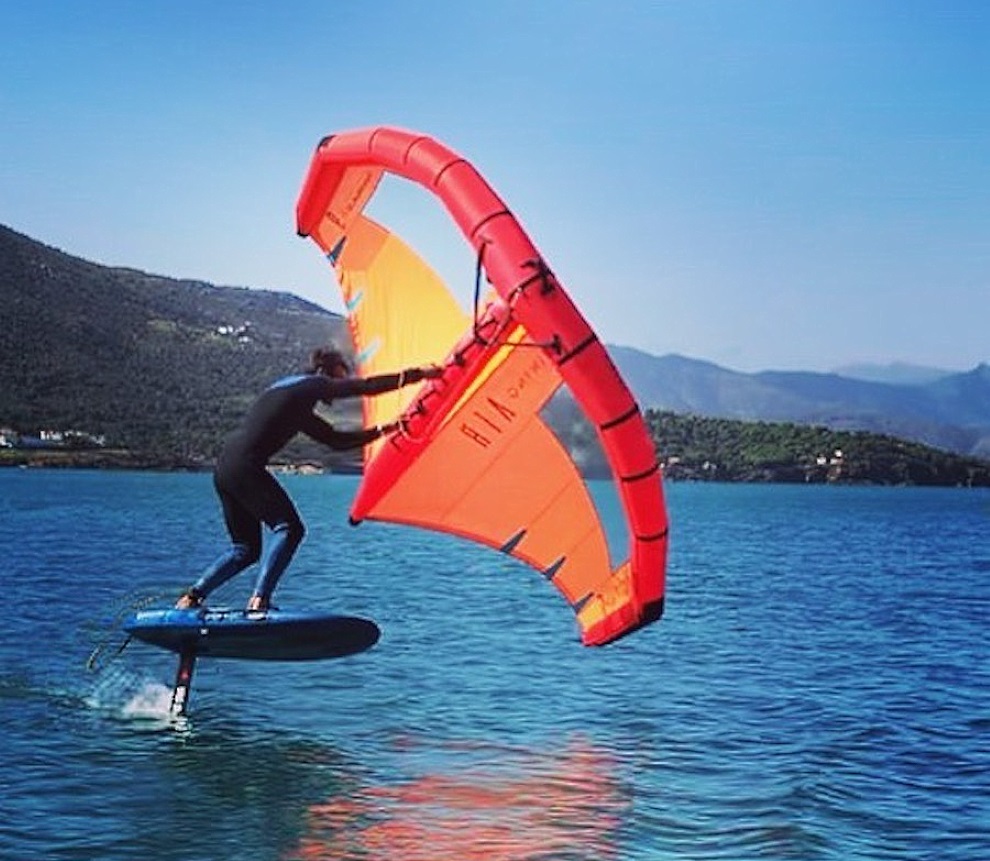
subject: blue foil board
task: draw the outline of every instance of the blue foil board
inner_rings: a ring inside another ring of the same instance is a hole
[[[359,617],[335,615],[312,611],[271,610],[265,613],[249,613],[244,610],[201,608],[138,611],[124,622],[123,629],[134,638],[179,654],[191,653],[198,657],[208,657],[280,661],[301,661],[337,658],[361,652],[375,645],[382,633],[373,621]]]

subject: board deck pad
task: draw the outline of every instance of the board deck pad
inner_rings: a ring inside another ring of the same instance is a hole
[[[207,657],[280,661],[301,661],[337,658],[358,653],[374,646],[382,633],[374,622],[364,618],[311,611],[270,610],[263,613],[248,612],[242,609],[209,608],[142,610],[128,618],[122,627],[135,639],[181,654],[192,652],[198,657]]]

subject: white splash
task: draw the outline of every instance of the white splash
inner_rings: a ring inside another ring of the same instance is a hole
[[[86,699],[89,707],[127,719],[136,719],[173,724],[175,719],[170,710],[172,692],[171,688],[143,674],[136,673],[114,663],[102,669],[98,674]]]
[[[146,680],[141,688],[133,694],[120,710],[122,715],[129,718],[147,718],[158,719],[171,717],[170,709],[171,705],[172,691],[169,687],[155,681]]]

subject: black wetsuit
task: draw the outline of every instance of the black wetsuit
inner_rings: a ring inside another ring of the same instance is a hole
[[[213,479],[233,546],[211,565],[194,586],[193,591],[203,597],[260,558],[262,546],[261,523],[265,524],[276,533],[264,561],[254,593],[267,600],[303,537],[304,527],[296,509],[286,492],[266,468],[269,460],[300,432],[336,450],[358,448],[378,438],[380,430],[339,431],[313,412],[318,401],[329,403],[338,398],[378,394],[397,389],[404,375],[390,374],[365,379],[328,377],[321,374],[305,374],[281,379],[264,391],[252,406],[239,429],[229,437],[219,457]]]
[[[334,399],[362,393],[360,385],[366,381],[348,379],[336,380],[322,375],[308,374],[281,379],[266,390],[254,403],[239,429],[229,437],[218,460],[215,482],[230,527],[237,527],[248,513],[255,531],[262,521],[270,527],[299,520],[294,507],[285,492],[265,467],[273,456],[300,432],[334,449],[341,450],[359,447],[377,438],[377,431],[340,432],[313,412],[318,401],[329,403]],[[230,528],[232,537],[237,540],[242,529]],[[230,514],[234,515],[235,523],[231,523]]]

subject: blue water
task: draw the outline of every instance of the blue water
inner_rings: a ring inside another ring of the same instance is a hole
[[[0,859],[387,859],[391,861],[744,859],[988,859],[990,850],[990,494],[980,491],[712,485],[668,486],[673,531],[667,614],[662,622],[606,649],[583,649],[563,601],[539,576],[496,554],[456,540],[381,524],[343,525],[352,478],[287,477],[310,532],[278,596],[281,606],[318,607],[372,616],[385,630],[379,646],[356,658],[300,666],[201,660],[186,719],[166,715],[174,659],[147,646],[133,645],[113,659],[112,615],[140,596],[176,594],[224,543],[208,475],[2,470],[0,474],[0,544],[6,609],[0,646]],[[250,577],[228,585],[216,600],[238,604],[246,598]],[[601,485],[602,510],[615,510]]]

